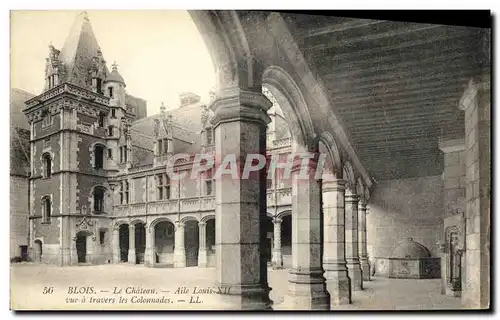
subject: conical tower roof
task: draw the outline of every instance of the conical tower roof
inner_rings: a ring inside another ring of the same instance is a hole
[[[90,70],[92,66],[92,59],[97,56],[100,51],[100,48],[94,33],[86,12],[78,14],[61,51],[59,58],[64,64],[65,68],[65,81],[88,89],[91,88],[91,83]],[[106,69],[106,75],[108,72],[107,67]]]

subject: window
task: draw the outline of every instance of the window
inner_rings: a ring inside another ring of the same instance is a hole
[[[116,118],[116,110],[117,109],[113,108],[111,110],[111,116],[112,118]]]
[[[42,223],[50,223],[51,217],[51,200],[50,196],[44,196],[42,199]]]
[[[169,177],[165,174],[160,174],[156,176],[157,180],[157,199],[160,200],[165,200],[170,199],[170,181]]]
[[[46,153],[45,153],[42,158],[43,160],[43,175],[46,179],[47,178],[51,177],[52,161],[50,154]]]
[[[213,171],[212,169],[208,169],[205,174],[205,191],[206,195],[213,195],[213,184],[214,186],[213,177]]]
[[[108,151],[108,159],[113,159],[112,151],[113,150],[109,148]]]
[[[166,139],[160,139],[157,141],[158,151],[158,155],[166,154],[168,150],[168,140]]]
[[[104,230],[100,230],[99,233],[99,241],[100,245],[104,245],[105,243],[106,231]]]
[[[99,212],[104,212],[104,189],[101,187],[96,187],[94,190],[93,194],[94,208],[94,212],[101,213]]]
[[[213,181],[211,180],[207,180],[205,181],[206,187],[206,195],[212,195],[213,189],[212,190],[212,185]]]
[[[109,126],[108,127],[108,136],[113,136],[113,126],[111,125]]]
[[[113,87],[108,87],[108,94],[110,98],[114,98],[113,91]]]
[[[212,128],[207,128],[206,131],[206,144],[208,145],[212,145],[213,141],[213,132]]]
[[[127,147],[125,146],[121,146],[119,150],[120,150],[120,162],[122,163],[127,162]]]
[[[98,126],[100,127],[104,127],[104,122],[105,114],[102,112],[99,113],[99,117]]]
[[[94,157],[95,155],[94,164],[94,169],[103,169],[104,157],[104,146],[100,145],[96,145],[94,148]]]
[[[122,181],[119,192],[120,196],[120,204],[127,204],[129,201],[129,185],[128,181]]]
[[[96,81],[96,89],[97,93],[102,94],[102,80],[99,78],[97,78]]]

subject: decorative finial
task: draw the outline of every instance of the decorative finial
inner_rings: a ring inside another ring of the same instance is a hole
[[[113,71],[117,71],[117,68],[118,66],[115,60],[114,63],[112,65],[112,69]]]

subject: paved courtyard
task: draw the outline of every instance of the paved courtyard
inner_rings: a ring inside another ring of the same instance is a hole
[[[11,305],[13,309],[153,309],[226,309],[225,301],[215,292],[219,289],[212,284],[215,277],[215,269],[194,267],[182,269],[162,268],[150,268],[123,264],[113,265],[61,267],[48,265],[16,264],[11,266]],[[438,279],[426,280],[405,280],[374,278],[374,281],[364,282],[365,290],[354,294],[353,304],[334,309],[365,310],[411,310],[434,309],[460,309],[460,298],[447,297],[440,294],[440,283]],[[287,290],[288,270],[269,270],[269,283],[272,288],[271,297],[277,310],[284,309],[282,302]]]

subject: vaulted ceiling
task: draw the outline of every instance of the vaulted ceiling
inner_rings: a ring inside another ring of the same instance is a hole
[[[477,76],[479,71],[478,65],[482,60],[482,30],[478,28],[353,18],[283,13],[284,18],[311,69],[324,84],[331,106],[339,117],[363,165],[376,180],[406,178],[441,174],[443,157],[438,147],[438,138],[443,137],[455,138],[463,135],[464,122],[463,115],[456,106],[471,77]]]

